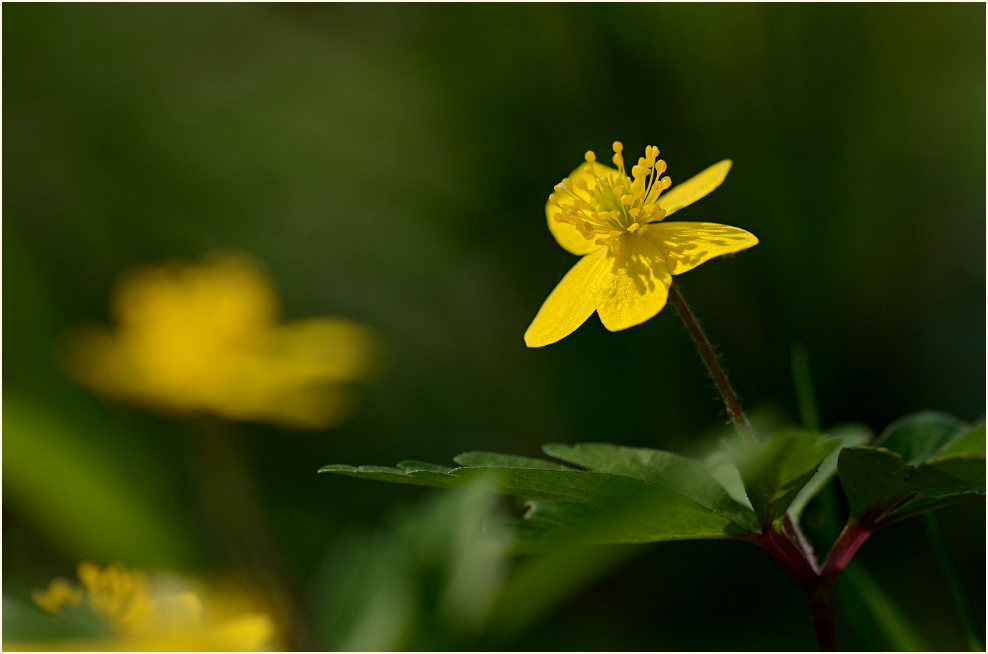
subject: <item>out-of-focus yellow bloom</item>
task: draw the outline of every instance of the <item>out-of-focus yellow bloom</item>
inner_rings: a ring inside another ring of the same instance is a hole
[[[334,425],[346,416],[352,400],[345,383],[365,379],[371,371],[375,341],[366,327],[340,318],[313,318],[279,325],[279,302],[269,278],[257,262],[243,254],[212,254],[199,263],[172,262],[135,271],[121,279],[113,293],[112,308],[116,329],[94,326],[77,329],[68,340],[66,363],[71,374],[94,391],[112,399],[178,415],[210,413],[231,419],[263,421],[296,428],[320,428]]]
[[[58,616],[71,609],[91,612],[106,628],[106,636],[92,639],[74,638],[58,641],[4,643],[4,649],[27,650],[113,651],[253,651],[278,648],[276,623],[244,593],[205,591],[180,578],[166,577],[150,581],[145,572],[129,569],[119,564],[112,564],[103,569],[89,561],[78,565],[77,573],[80,585],[63,578],[53,580],[45,591],[35,591],[33,598],[37,605]]]
[[[707,195],[723,182],[731,166],[731,160],[723,160],[670,190],[671,178],[661,176],[667,167],[656,146],[649,146],[627,175],[620,142],[613,143],[615,169],[597,162],[594,152],[588,150],[583,163],[556,186],[545,207],[550,231],[564,249],[583,257],[563,278],[544,303],[524,336],[528,347],[540,347],[558,341],[576,330],[596,311],[605,327],[611,331],[623,330],[652,318],[665,306],[672,276],[686,272],[714,257],[748,248],[759,242],[755,236],[742,229],[714,223],[688,222],[659,223],[666,217]]]

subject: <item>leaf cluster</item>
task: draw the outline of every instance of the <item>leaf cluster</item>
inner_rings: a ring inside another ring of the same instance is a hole
[[[699,539],[752,539],[779,524],[788,514],[795,523],[807,504],[837,472],[851,509],[851,520],[868,519],[878,526],[924,511],[985,496],[985,425],[972,428],[944,414],[930,412],[911,415],[892,425],[873,445],[867,445],[867,430],[850,425],[823,433],[786,427],[752,443],[726,440],[711,456],[700,460],[661,450],[596,443],[544,445],[545,459],[475,451],[455,456],[456,467],[405,460],[395,467],[326,465],[319,472],[421,486],[460,488],[480,478],[490,479],[497,493],[524,498],[527,509],[516,529],[518,546],[546,545],[553,542],[634,543]]]

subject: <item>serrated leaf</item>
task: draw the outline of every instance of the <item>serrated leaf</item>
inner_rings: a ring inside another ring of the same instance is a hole
[[[453,468],[437,464],[412,460],[398,462],[397,467],[398,468],[405,472],[422,471],[428,471],[442,473],[447,473]]]
[[[939,508],[985,495],[985,454],[968,454],[934,459],[918,466],[907,464],[899,453],[880,448],[857,447],[844,450],[840,455],[838,467],[842,486],[849,502],[853,519],[867,515],[877,524],[903,518],[924,511]]]
[[[910,465],[918,465],[935,456],[968,431],[967,425],[954,417],[938,412],[928,411],[909,415],[897,421],[888,427],[883,435],[876,441],[876,445],[901,455],[904,462]]]
[[[524,468],[529,469],[567,470],[574,470],[574,468],[555,462],[541,459],[480,451],[471,451],[457,455],[453,460],[460,465],[466,467]]]
[[[737,447],[734,455],[747,495],[756,514],[763,525],[771,524],[783,516],[801,488],[812,478],[827,455],[840,446],[839,439],[826,439],[814,433],[799,431],[779,431],[758,444],[745,443]]]
[[[376,466],[371,465],[359,466],[354,466],[339,464],[332,464],[321,467],[318,473],[332,473],[359,478],[411,485],[445,488],[456,488],[464,485],[461,481],[444,473],[431,470],[403,470],[396,467]]]
[[[419,462],[402,462],[399,467],[331,465],[322,467],[319,472],[414,485],[457,488],[481,477],[492,479],[496,492],[531,499],[531,505],[524,528],[528,533],[541,535],[548,529],[563,529],[573,538],[577,532],[593,535],[585,542],[622,543],[699,538],[740,538],[758,529],[750,510],[731,499],[698,463],[675,455],[652,451],[651,462],[659,466],[654,470],[639,473],[653,481],[607,472],[577,469],[551,461],[481,452],[469,452],[456,457],[457,462],[470,465],[449,469]],[[587,455],[604,453],[600,446],[583,449],[558,446],[557,454]]]
[[[634,448],[596,443],[585,443],[574,445],[550,444],[543,447],[544,452],[555,458],[596,471],[632,477],[664,488],[678,494],[735,523],[738,527],[754,531],[759,527],[751,508],[736,502],[699,462],[668,452],[644,448]]]
[[[620,476],[574,470],[491,467],[464,467],[454,468],[445,473],[428,470],[417,470],[407,471],[379,466],[363,466],[329,465],[320,469],[319,473],[332,473],[396,483],[447,488],[461,487],[480,476],[489,476],[497,480],[497,492],[524,497],[590,503],[611,501],[641,493],[645,486],[643,482]]]
[[[842,448],[857,446],[867,443],[871,438],[873,432],[863,425],[849,424],[835,427],[823,433],[824,438],[837,438],[840,442],[840,446],[830,453],[820,464],[818,470],[798,493],[789,507],[788,511],[794,520],[798,521],[804,509],[809,502],[827,483],[836,474],[838,457]]]

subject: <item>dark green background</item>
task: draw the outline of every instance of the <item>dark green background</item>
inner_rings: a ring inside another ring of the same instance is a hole
[[[139,529],[104,516],[121,555],[49,519],[25,488],[4,489],[4,589],[38,586],[84,556],[207,570],[214,566],[188,478],[184,426],[96,400],[61,375],[54,356],[58,336],[79,320],[103,320],[114,279],[128,266],[223,248],[243,249],[266,263],[280,291],[286,318],[341,314],[375,327],[386,349],[382,375],[362,390],[358,413],[333,432],[290,433],[259,425],[240,428],[265,507],[295,577],[306,580],[348,525],[377,523],[389,507],[421,492],[313,474],[319,465],[334,462],[391,464],[406,457],[444,462],[467,448],[535,455],[541,442],[594,440],[690,451],[699,436],[725,424],[724,412],[673,311],[620,334],[608,334],[595,317],[568,339],[541,350],[526,350],[521,336],[545,297],[576,259],[553,243],[542,209],[550,188],[592,148],[602,157],[616,138],[633,154],[652,142],[660,147],[675,183],[726,156],[735,164],[723,187],[676,218],[722,222],[752,230],[762,243],[731,259],[716,260],[677,280],[726,360],[745,405],[796,417],[789,356],[795,342],[808,346],[823,424],[858,420],[878,431],[902,414],[933,407],[973,422],[985,412],[985,42],[983,5],[57,5],[16,4],[3,10],[3,378],[5,403],[26,403],[55,422],[52,451],[21,462],[8,448],[3,466],[38,465],[38,484],[84,504],[85,490],[43,472],[64,446],[82,451],[142,489],[186,545],[155,552]],[[812,634],[795,587],[765,554],[736,542],[654,545],[643,558],[566,604],[514,645],[526,649],[795,649],[813,646]],[[911,520],[876,536],[860,555],[935,648],[963,648],[959,624],[919,523]],[[978,615],[984,615],[984,505],[979,503],[938,514]]]

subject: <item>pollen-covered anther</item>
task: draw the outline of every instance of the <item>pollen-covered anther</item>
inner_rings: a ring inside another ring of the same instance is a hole
[[[606,245],[608,246],[617,245],[618,241],[618,237],[623,233],[618,230],[612,230],[606,238],[600,238],[595,241],[595,244],[600,245]]]
[[[613,141],[612,148],[614,152],[612,157],[612,161],[622,175],[625,175],[624,166],[624,162],[621,153],[623,150],[623,144],[619,141]]]

